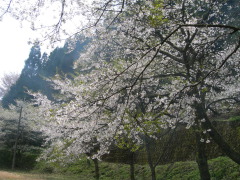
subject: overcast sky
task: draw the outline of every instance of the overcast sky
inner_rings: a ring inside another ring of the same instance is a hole
[[[37,38],[41,40],[41,37],[39,32],[32,31],[30,27],[30,23],[23,22],[22,29],[20,22],[12,18],[9,14],[5,14],[0,22],[0,78],[6,73],[16,72],[20,74],[22,69],[23,69],[25,60],[27,59],[32,45],[29,45],[28,42],[30,39],[32,40]],[[60,20],[58,18],[59,14],[59,10],[57,11],[55,10],[59,8],[59,2],[55,2],[50,5],[42,11],[41,10],[41,15],[35,23],[39,25],[44,23],[44,25],[48,25],[55,24]],[[65,30],[67,30],[70,34],[76,32],[77,27],[83,25],[81,24],[86,22],[84,17],[80,15],[76,15],[72,19],[67,21],[65,25]],[[48,55],[52,49],[48,48],[44,48],[48,45],[46,43],[45,47],[41,45],[41,51],[42,53],[47,51]],[[53,45],[56,46],[61,46],[65,43],[63,42],[59,42]],[[89,4],[92,0],[86,0]],[[67,38],[66,36],[62,39]],[[61,7],[60,10],[61,13]]]
[[[32,45],[27,44],[31,38],[31,40],[38,38],[41,39],[41,33],[37,31],[31,31],[30,24],[25,21],[20,24],[20,22],[11,17],[7,13],[0,22],[0,79],[4,73],[14,72],[21,73],[22,68],[23,70],[25,60],[27,59],[31,49]],[[54,13],[53,9],[56,7],[52,5],[51,7],[44,11],[43,15],[40,18],[40,23],[44,22],[47,26],[49,22],[51,24],[57,20],[53,19]],[[41,50],[42,53],[46,51],[49,53],[52,50],[46,48],[42,45]],[[63,42],[57,45],[63,45]]]
[[[33,32],[31,31],[29,27],[26,26],[24,29],[20,27],[20,23],[12,18],[8,16],[4,16],[3,20],[1,21],[0,22],[0,76],[1,78],[4,73],[15,72],[20,73],[24,65],[24,62],[28,57],[31,46],[32,45],[28,45],[28,42],[29,38],[34,36]]]

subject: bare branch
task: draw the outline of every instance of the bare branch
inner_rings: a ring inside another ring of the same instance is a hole
[[[1,20],[5,14],[8,13],[9,10],[12,2],[12,0],[10,0],[8,5],[7,8],[0,17]]]
[[[215,104],[219,102],[230,100],[232,100],[236,102],[240,102],[237,98],[233,97],[231,98],[225,98],[219,99],[215,101],[214,101],[207,105],[206,110],[209,109],[211,109],[211,105]]]
[[[217,28],[222,28],[231,29],[234,31],[231,33],[234,33],[240,30],[240,28],[233,26],[227,25],[217,24],[213,25],[215,24],[182,24],[181,26],[181,24],[178,26],[185,27],[191,27],[206,28],[212,28],[210,27]]]
[[[110,24],[108,26],[109,28],[112,24],[118,17],[123,11],[125,2],[125,0],[122,1],[122,6],[120,11],[119,12],[114,18]]]
[[[106,10],[108,6],[108,4],[112,2],[112,0],[110,0],[106,3],[105,4],[104,6],[101,14],[97,20],[94,25],[95,26],[98,24]]]

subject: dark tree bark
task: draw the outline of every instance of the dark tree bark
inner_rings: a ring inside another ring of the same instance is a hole
[[[130,178],[131,180],[135,180],[135,174],[134,161],[134,152],[130,152]]]
[[[202,103],[195,103],[196,116],[195,125],[196,125],[195,127],[196,145],[197,155],[196,159],[198,166],[201,180],[209,180],[211,179],[210,175],[209,170],[206,153],[206,146],[205,137],[203,133],[204,126],[203,125],[201,121],[204,117],[205,111],[204,112],[204,107]],[[200,140],[203,139],[203,141]]]
[[[99,169],[98,159],[93,159],[93,160],[95,167],[95,176],[96,180],[99,180],[100,176]]]
[[[22,106],[20,109],[18,122],[17,133],[13,149],[13,153],[12,166],[12,170],[16,169],[15,168],[16,162],[16,158],[17,150],[18,142],[20,135],[20,129],[22,114],[22,108],[23,110]]]
[[[200,120],[201,119],[203,119],[206,121],[201,123],[203,129],[208,130],[209,130],[208,133],[214,141],[225,154],[231,159],[238,164],[240,164],[240,153],[234,150],[224,139],[218,132],[212,124],[206,113],[206,108],[205,110],[204,105],[199,105],[196,109],[199,115]]]
[[[205,142],[201,142],[200,139],[201,141],[201,136],[199,132],[196,132],[196,138],[197,154],[197,160],[196,160],[197,162],[200,174],[200,176],[201,180],[210,180],[210,176],[208,164],[207,159],[207,157],[205,153],[205,146],[206,146]]]
[[[150,147],[151,141],[150,143],[150,138],[146,137],[145,138],[145,143],[147,154],[148,163],[150,168],[152,180],[156,180],[156,176],[155,167],[157,166],[154,166],[152,159]]]
[[[210,121],[206,113],[204,119],[206,120],[203,124],[203,125],[205,129],[209,129],[210,131],[208,132],[211,137],[214,141],[228,157],[238,164],[240,164],[240,153],[235,151],[234,149],[230,147],[230,146],[223,138],[214,127]]]
[[[155,144],[151,141],[154,141],[148,135],[144,136],[145,146],[147,154],[147,158],[151,173],[152,180],[156,180],[156,170],[157,164],[158,166],[161,161],[165,161],[167,157],[167,154],[172,152],[174,150],[171,148],[169,149],[168,143],[169,145],[172,141],[174,137],[175,131],[178,126],[178,124],[176,124],[176,128],[171,132],[171,129],[168,129],[165,133],[164,131],[162,135],[161,133],[161,137],[165,137],[168,133],[170,137],[169,138],[166,142],[163,148],[162,153],[159,154],[157,159],[154,159],[153,161],[153,156],[151,150],[152,143],[153,144]]]

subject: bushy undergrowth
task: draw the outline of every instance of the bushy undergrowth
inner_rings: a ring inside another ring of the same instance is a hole
[[[36,158],[39,156],[40,152],[24,152],[20,153],[17,153],[16,162],[16,169],[23,170],[31,170],[36,164]],[[13,154],[11,150],[5,149],[1,149],[0,152],[0,168],[5,169],[11,168],[12,162],[12,154]]]
[[[75,174],[77,179],[88,180],[94,179],[94,163],[86,159],[82,159],[74,163],[63,166],[64,167],[60,166],[55,163],[50,163],[40,162],[36,167],[35,172],[39,172],[50,173],[48,172],[66,174],[64,175]],[[188,161],[186,162],[177,162],[159,166],[156,168],[157,180],[199,180],[200,178],[198,168],[196,163],[192,161]],[[232,161],[228,158],[224,157],[219,157],[215,159],[209,160],[209,166],[212,180],[240,180],[240,166]],[[99,162],[100,170],[100,180],[130,180],[130,175],[129,171],[130,169],[129,165],[125,164],[111,163],[103,162]],[[148,165],[135,165],[135,174],[136,180],[147,180],[151,179],[151,174]]]

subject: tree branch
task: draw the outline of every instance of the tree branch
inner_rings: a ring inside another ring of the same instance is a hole
[[[233,26],[228,25],[216,24],[181,24],[183,25],[179,24],[180,27],[191,27],[206,28],[211,28],[209,27],[218,28],[222,28],[231,29],[234,31],[231,33],[234,33],[240,30],[240,28]]]
[[[12,0],[10,0],[8,5],[7,8],[0,17],[1,20],[5,14],[8,13],[9,10],[12,2]]]

